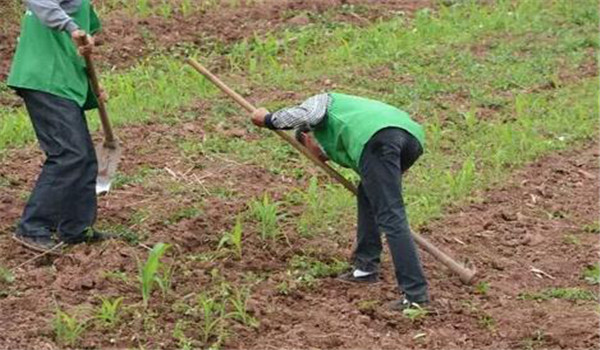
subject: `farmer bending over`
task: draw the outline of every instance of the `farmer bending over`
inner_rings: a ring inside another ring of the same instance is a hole
[[[297,129],[296,138],[322,160],[331,160],[345,167],[354,169],[360,176],[361,180],[358,189],[358,221],[356,250],[353,255],[353,269],[339,277],[343,281],[359,283],[374,283],[379,281],[379,268],[382,249],[380,230],[385,232],[393,260],[397,282],[405,297],[392,303],[390,307],[395,310],[402,310],[414,304],[423,305],[429,302],[428,287],[411,234],[403,201],[401,184],[402,174],[410,168],[423,152],[424,138],[423,128],[410,118],[408,114],[392,106],[369,99],[336,93],[314,95],[300,105],[271,113],[263,108],[256,110],[251,119],[255,125],[272,129]],[[306,133],[313,132],[315,140]]]
[[[92,51],[93,41],[90,35],[101,29],[99,20],[89,0],[28,0],[21,33],[8,80],[8,86],[12,87],[24,101],[39,143],[47,158],[36,184],[23,213],[14,237],[22,244],[34,250],[43,251],[53,248],[56,244],[52,236],[53,232],[57,233],[58,239],[69,244],[106,239],[110,236],[91,229],[96,217],[97,207],[95,190],[97,171],[97,162],[94,147],[88,130],[84,110],[97,107],[97,101],[89,86],[84,60],[79,54],[75,42],[87,39],[87,43],[79,48],[80,53]]]

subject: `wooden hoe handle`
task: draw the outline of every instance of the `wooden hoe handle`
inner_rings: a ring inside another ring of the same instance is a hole
[[[475,275],[475,271],[468,269],[445,253],[436,247],[430,242],[418,234],[413,232],[413,238],[422,248],[440,261],[457,274],[462,282],[470,285]],[[294,138],[283,131],[279,130],[274,130],[274,132],[311,160],[315,164],[355,195],[357,194],[357,187],[349,181],[333,168],[320,160],[305,147]],[[195,69],[233,99],[250,113],[254,112],[256,108],[240,95],[230,88],[217,77],[199,63],[188,57],[187,62]]]
[[[100,86],[98,76],[96,72],[95,66],[89,53],[85,53],[84,57],[86,64],[86,68],[92,89],[97,98],[99,114],[105,137],[104,145],[109,148],[113,149],[116,148],[116,144],[114,135],[105,104],[100,98]],[[81,37],[78,44],[83,45],[87,44],[87,37]]]

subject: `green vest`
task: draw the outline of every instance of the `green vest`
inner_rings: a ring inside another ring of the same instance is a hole
[[[7,84],[13,88],[23,88],[45,92],[72,100],[85,109],[97,108],[97,102],[88,82],[84,59],[79,55],[69,32],[50,29],[41,22],[31,11],[27,11],[22,21],[22,28]],[[91,35],[100,29],[100,22],[89,0],[83,0],[80,9],[71,16],[80,28]]]
[[[330,159],[343,166],[359,171],[359,163],[364,146],[379,130],[390,127],[397,127],[405,130],[416,138],[424,149],[424,131],[421,125],[412,120],[406,112],[384,103],[366,98],[335,93],[330,93],[331,100],[325,120],[315,127],[314,135]]]

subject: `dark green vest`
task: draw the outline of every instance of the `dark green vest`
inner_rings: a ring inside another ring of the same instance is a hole
[[[67,31],[59,31],[51,29],[44,25],[31,11],[27,11],[22,21],[22,28],[7,84],[13,88],[23,88],[46,92],[75,101],[83,108],[88,109],[97,107],[97,103],[89,85],[85,69],[85,60],[78,55],[76,47]],[[83,0],[80,9],[71,16],[80,28],[91,35],[100,29],[100,22],[89,0]]]
[[[397,108],[381,102],[361,97],[335,93],[330,93],[331,101],[325,120],[318,125],[314,131],[314,135],[331,160],[341,165],[358,171],[360,159],[365,145],[375,133],[384,128],[393,127],[404,129],[416,138],[424,148],[424,132],[422,126],[411,119],[407,113]]]

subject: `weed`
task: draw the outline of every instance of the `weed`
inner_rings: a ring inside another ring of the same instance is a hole
[[[563,241],[568,244],[576,245],[580,245],[581,244],[581,240],[576,236],[572,234],[568,234],[563,237]]]
[[[104,277],[108,279],[114,280],[126,283],[126,284],[129,283],[129,278],[125,272],[116,270],[114,271],[105,271],[103,274]]]
[[[483,281],[478,282],[475,287],[476,292],[482,295],[486,295],[489,290],[490,286],[489,282]]]
[[[545,334],[543,330],[537,329],[533,334],[533,335],[523,340],[523,348],[526,350],[532,350],[540,348],[542,348],[544,345]]]
[[[537,293],[521,293],[518,297],[518,299],[523,300],[533,300],[540,301],[552,299],[562,299],[574,301],[577,300],[596,300],[597,296],[591,291],[579,288],[549,288]]]
[[[146,261],[143,265],[138,262],[139,275],[138,278],[141,284],[141,292],[142,294],[144,307],[148,307],[148,302],[155,282],[157,282],[157,275],[160,269],[163,268],[162,264],[160,260],[170,246],[170,245],[163,243],[157,243],[150,252]]]
[[[591,224],[587,224],[582,227],[583,231],[587,233],[594,234],[599,234],[600,232],[600,222],[597,221]]]
[[[380,303],[380,301],[378,300],[362,300],[358,302],[357,306],[358,310],[364,313],[373,313]]]
[[[66,313],[58,309],[52,321],[52,325],[56,340],[60,343],[64,345],[71,346],[75,345],[75,344],[85,330],[86,328],[86,322],[78,320],[77,318]]]
[[[14,275],[11,270],[2,266],[0,266],[0,284],[9,284],[13,283],[15,279]]]
[[[193,345],[192,340],[185,336],[185,330],[187,326],[186,321],[178,320],[175,325],[173,332],[173,338],[177,340],[179,349],[184,350],[191,350],[194,348]]]
[[[222,237],[218,245],[217,249],[222,249],[226,245],[233,249],[233,252],[239,261],[242,257],[242,240],[243,230],[242,226],[241,217],[236,218],[236,224],[232,230],[228,232],[224,232]]]
[[[260,233],[262,239],[275,239],[279,235],[277,214],[278,208],[278,203],[272,203],[268,194],[265,193],[262,200],[255,200],[250,203],[250,209],[253,217],[259,221]]]
[[[191,219],[197,217],[201,214],[201,210],[195,207],[185,207],[187,208],[182,208],[178,210],[173,214],[166,220],[165,224],[169,225],[177,223],[185,219]]]
[[[115,326],[118,322],[120,317],[118,313],[124,298],[121,297],[111,300],[107,298],[101,297],[102,303],[97,313],[96,318],[100,320],[105,327],[111,328]]]
[[[423,308],[418,305],[415,305],[405,309],[402,311],[403,315],[409,319],[413,322],[420,320],[424,318],[428,315],[428,311],[424,308]]]
[[[311,288],[315,286],[319,278],[330,277],[336,276],[349,268],[349,264],[347,262],[334,259],[329,263],[322,262],[306,256],[294,255],[289,263],[290,269],[288,274],[294,281],[289,285],[293,288],[300,287],[306,287]]]
[[[494,331],[496,324],[496,322],[494,318],[490,315],[486,313],[482,313],[479,318],[479,324],[490,331]]]
[[[583,274],[584,278],[588,283],[593,285],[598,284],[600,284],[600,263],[596,263],[595,265],[589,266],[584,270]]]
[[[289,282],[285,280],[281,282],[276,286],[276,289],[278,293],[278,294],[285,295],[289,295],[291,287]]]

